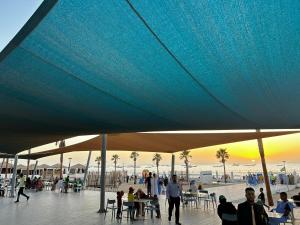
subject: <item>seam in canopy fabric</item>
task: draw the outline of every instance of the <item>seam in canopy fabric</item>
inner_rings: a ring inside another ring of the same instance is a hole
[[[33,56],[41,60],[47,64],[56,68],[62,71],[68,75],[90,87],[101,93],[114,99],[119,102],[123,103],[142,112],[144,112],[157,117],[165,120],[170,122],[174,124],[181,124],[176,121],[170,120],[162,116],[145,110],[131,103],[121,99],[103,90],[92,84],[85,81],[74,74],[56,65],[49,62],[37,55],[31,51],[21,46],[19,46],[19,47]]]
[[[193,81],[211,97],[224,108],[235,115],[244,120],[253,123],[255,126],[260,127],[258,123],[247,118],[232,109],[220,100],[215,96],[191,73],[166,45],[159,37],[150,26],[147,22],[130,1],[131,0],[125,0],[129,6],[130,8],[134,13],[141,21],[145,26],[158,42],[166,52],[167,51],[168,53],[175,61],[186,73]]]

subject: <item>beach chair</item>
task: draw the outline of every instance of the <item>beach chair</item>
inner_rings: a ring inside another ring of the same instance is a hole
[[[209,205],[210,207],[211,202],[214,210],[216,206],[217,209],[217,207],[216,194],[214,193],[210,193],[212,194],[209,194],[208,198],[204,200],[204,210],[206,206],[207,210]]]
[[[105,218],[108,211],[109,210],[113,211],[112,212],[112,220],[114,216],[115,218],[116,214],[117,206],[115,206],[116,202],[116,200],[111,200],[109,199],[108,198],[106,207],[105,212]]]

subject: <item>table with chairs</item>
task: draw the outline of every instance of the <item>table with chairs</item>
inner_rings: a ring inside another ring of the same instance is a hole
[[[151,218],[152,220],[153,216],[153,213],[156,209],[154,204],[153,203],[152,199],[148,198],[146,199],[135,199],[132,201],[128,201],[127,199],[123,199],[122,207],[121,208],[121,219],[123,216],[123,212],[127,212],[127,214],[126,218],[132,220],[138,220],[140,219],[145,220],[144,216],[145,212],[150,212]],[[118,209],[117,207],[116,200],[112,199],[108,199],[107,202],[105,212],[105,218],[107,213],[107,212],[111,211],[111,216],[112,220],[116,216],[116,212]],[[136,211],[136,203],[138,203],[139,207],[139,213],[140,214],[135,217]],[[144,208],[143,206],[144,203]]]
[[[208,209],[211,205],[213,208],[213,209],[217,209],[217,203],[216,194],[214,193],[210,193],[206,190],[201,190],[195,193],[187,191],[182,193],[182,197],[183,207],[186,206],[191,205],[189,206],[194,206],[197,208],[201,205],[201,201],[203,201],[204,205],[204,209]]]

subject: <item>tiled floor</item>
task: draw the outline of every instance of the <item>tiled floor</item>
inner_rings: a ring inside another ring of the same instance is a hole
[[[121,223],[111,218],[110,212],[104,220],[104,214],[98,214],[97,211],[99,208],[99,193],[94,191],[86,191],[79,193],[69,193],[67,194],[44,191],[45,192],[30,193],[30,200],[27,202],[25,198],[21,198],[19,203],[14,203],[14,199],[6,198],[0,198],[0,225],[48,225],[52,224],[65,225],[106,225],[119,224]],[[181,208],[181,220],[182,224],[191,225],[217,225],[221,224],[214,210],[204,210],[202,205],[200,209],[196,209],[189,207]],[[150,219],[150,215],[145,217],[146,221],[135,221],[132,223],[138,225],[143,224],[162,224],[160,225],[174,224],[173,220],[170,224],[167,220],[167,213],[164,202],[164,199],[161,204],[162,219]],[[130,224],[125,217],[121,224]],[[115,196],[115,194],[108,193],[107,196]]]
[[[50,225],[54,224],[61,225],[110,225],[119,224],[121,222],[111,219],[111,215],[109,212],[105,220],[103,214],[98,214],[97,212],[99,208],[99,192],[86,190],[80,193],[75,193],[71,192],[67,194],[49,191],[37,192],[30,192],[30,200],[27,202],[25,198],[21,198],[19,203],[14,203],[15,199],[7,198],[0,198],[0,225]],[[190,207],[181,208],[181,222],[185,225],[220,225],[221,223],[216,213],[212,208],[205,211],[202,204],[198,209],[188,206]],[[144,224],[148,225],[153,224],[165,225],[174,224],[174,219],[170,224],[167,220],[167,210],[165,206],[165,200],[161,199],[161,207],[162,219],[150,219],[150,215],[146,216],[146,221],[134,221],[133,224],[139,225]],[[106,198],[115,198],[116,194],[114,193],[107,193]],[[131,224],[129,223],[125,217],[120,224]],[[235,186],[236,187],[231,187],[231,193],[234,193],[234,189],[239,187]],[[230,190],[229,188],[226,192]]]

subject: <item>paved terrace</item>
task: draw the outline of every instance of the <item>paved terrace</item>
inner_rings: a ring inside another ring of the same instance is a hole
[[[32,225],[47,225],[51,224],[68,225],[103,225],[120,224],[120,223],[114,219],[112,221],[110,212],[104,220],[104,214],[98,214],[97,211],[99,208],[99,193],[94,191],[84,191],[80,193],[73,193],[71,192],[67,194],[48,191],[42,191],[44,192],[33,193],[35,192],[30,193],[30,200],[27,202],[25,198],[21,198],[20,203],[14,203],[14,199],[8,198],[0,198],[0,218],[1,224]],[[183,224],[192,225],[205,225],[212,224],[217,225],[221,224],[214,210],[204,210],[202,205],[201,209],[196,209],[189,207],[185,208],[181,208],[181,220]],[[163,200],[161,203],[161,207],[162,219],[150,219],[150,212],[145,221],[133,221],[135,225],[144,224],[170,224],[167,220],[167,211]],[[121,224],[130,224],[124,217]],[[116,193],[108,193],[107,196],[115,197]]]
[[[80,193],[75,193],[71,192],[66,194],[57,192],[46,191],[40,192],[29,192],[30,199],[27,203],[26,199],[21,197],[20,203],[16,204],[12,198],[0,198],[0,218],[1,224],[32,225],[47,225],[51,224],[70,225],[107,225],[120,224],[120,222],[111,219],[111,215],[109,212],[105,220],[103,214],[98,214],[97,211],[99,208],[99,192],[87,190]],[[184,208],[181,207],[181,220],[182,224],[191,225],[220,225],[221,223],[215,211],[212,207],[205,210],[202,204],[198,209],[189,206]],[[145,221],[135,221],[132,223],[138,225],[143,224],[158,224],[165,225],[174,224],[173,220],[170,224],[167,220],[167,209],[165,206],[165,201],[162,196],[161,203],[161,207],[162,219],[150,219],[150,214],[147,216]],[[240,185],[234,185],[230,187],[227,189],[233,193],[241,188]],[[107,193],[106,197],[114,199],[116,195],[115,193]],[[121,224],[131,224],[124,217]]]

